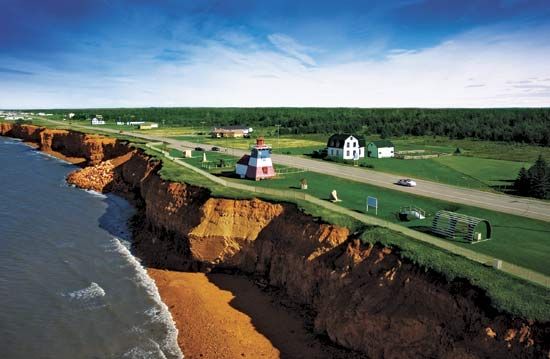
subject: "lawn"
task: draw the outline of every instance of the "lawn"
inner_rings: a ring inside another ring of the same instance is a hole
[[[459,156],[446,156],[431,160],[457,172],[476,179],[489,186],[504,186],[511,185],[516,178],[519,171],[523,166],[528,168],[531,164],[526,162],[508,161],[482,158]]]
[[[442,137],[418,136],[420,137],[407,137],[392,139],[395,145],[397,150],[406,150],[425,149],[431,151],[438,151],[444,153],[451,153],[455,151],[457,147],[461,149],[462,155],[467,156],[492,159],[510,161],[526,162],[531,163],[535,161],[540,153],[547,158],[550,158],[550,147],[545,147],[532,145],[489,141],[473,140],[469,139],[455,140]]]

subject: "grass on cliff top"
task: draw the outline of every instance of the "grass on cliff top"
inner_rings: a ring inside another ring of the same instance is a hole
[[[492,305],[496,310],[514,315],[519,317],[543,322],[550,321],[550,289],[528,282],[505,273],[472,261],[423,242],[413,240],[403,235],[381,227],[371,227],[363,232],[361,236],[362,241],[374,244],[379,243],[388,247],[398,248],[400,255],[422,268],[430,269],[445,276],[448,281],[464,278],[473,285],[484,290]]]

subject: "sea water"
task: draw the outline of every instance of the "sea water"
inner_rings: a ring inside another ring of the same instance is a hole
[[[126,223],[133,213],[132,207],[123,199],[113,195],[104,195],[71,187],[66,184],[65,176],[77,167],[40,153],[16,140],[0,137],[0,358],[182,358],[177,343],[177,331],[167,307],[162,303],[155,285],[139,262],[129,250],[131,240]]]

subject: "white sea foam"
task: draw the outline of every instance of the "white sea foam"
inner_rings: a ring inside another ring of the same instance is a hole
[[[148,275],[145,269],[138,260],[132,255],[127,247],[117,238],[113,237],[113,243],[116,249],[128,262],[131,266],[135,268],[136,274],[136,283],[145,289],[147,293],[155,302],[155,306],[146,310],[145,314],[150,317],[152,322],[161,322],[167,330],[166,335],[159,344],[151,340],[151,344],[153,343],[158,345],[164,356],[168,355],[171,358],[183,358],[183,355],[177,343],[178,332],[171,314],[161,298],[154,281]],[[137,352],[142,353],[143,349],[137,348],[133,348],[136,350],[135,355],[129,357],[140,357]]]
[[[102,297],[104,297],[106,293],[105,293],[104,289],[94,282],[91,282],[90,286],[85,288],[68,293],[67,296],[72,299],[77,300],[87,300]]]
[[[106,198],[108,197],[104,194],[93,190],[83,190],[86,192],[94,196],[101,198]]]

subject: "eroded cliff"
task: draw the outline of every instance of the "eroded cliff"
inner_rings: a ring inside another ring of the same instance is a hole
[[[324,223],[301,212],[296,206],[286,203],[271,203],[260,200],[237,200],[211,197],[207,189],[162,180],[158,174],[160,163],[132,148],[100,138],[95,145],[91,145],[95,140],[84,134],[48,132],[27,127],[8,130],[8,135],[39,143],[40,148],[54,148],[64,154],[82,156],[90,166],[76,172],[69,177],[69,181],[81,187],[104,191],[116,191],[134,199],[140,215],[134,224],[135,250],[150,266],[182,270],[234,269],[262,278],[271,286],[282,289],[295,303],[305,306],[312,314],[314,330],[342,346],[363,352],[373,358],[401,358],[410,357],[465,358],[550,357],[550,324],[535,323],[495,312],[482,292],[465,281],[448,282],[442,276],[414,265],[389,248],[361,243],[348,229]]]

